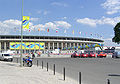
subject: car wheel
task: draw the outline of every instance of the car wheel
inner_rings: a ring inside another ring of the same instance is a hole
[[[14,59],[9,60],[12,62],[13,60]]]

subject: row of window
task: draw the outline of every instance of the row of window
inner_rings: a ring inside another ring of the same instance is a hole
[[[51,39],[64,40],[76,40],[89,41],[102,42],[104,42],[102,40],[94,39],[83,38],[75,37],[58,37],[52,36],[54,37],[46,36],[23,36],[23,39]],[[20,39],[22,37],[18,36],[0,36],[0,39]]]

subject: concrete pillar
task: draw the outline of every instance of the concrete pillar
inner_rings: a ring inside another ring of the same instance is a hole
[[[55,49],[54,42],[53,43],[53,51]]]
[[[75,45],[75,43],[73,43],[73,48]]]
[[[57,50],[59,47],[59,43],[57,41]]]
[[[61,43],[61,49],[63,49],[63,43]]]
[[[0,43],[0,53],[1,51],[1,41]]]
[[[71,44],[72,43],[68,43],[70,44],[70,49],[72,47]]]
[[[79,43],[77,43],[77,48],[79,45]]]
[[[48,42],[48,50],[50,50],[50,42]]]
[[[67,48],[67,43],[65,43],[65,48]]]
[[[4,42],[4,51],[8,50],[6,48],[6,42]]]

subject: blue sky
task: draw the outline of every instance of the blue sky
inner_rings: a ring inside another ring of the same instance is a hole
[[[47,35],[56,36],[66,36],[79,37],[96,38],[103,39],[105,42],[105,46],[120,46],[110,41],[114,37],[114,33],[113,29],[116,24],[116,23],[120,22],[120,0],[24,0],[24,8],[23,15],[26,16],[30,16],[30,33],[28,30],[24,30],[23,34],[28,35],[38,35],[49,36]],[[10,34],[14,35],[18,34],[20,35],[21,15],[22,15],[21,10],[22,12],[22,0],[0,0],[0,11],[1,9],[0,16],[0,29],[1,29],[0,33],[3,34],[9,35]],[[48,27],[50,31],[48,33],[47,31]],[[72,34],[72,32],[74,29],[74,34]],[[58,33],[56,33],[56,30],[58,30]],[[40,31],[37,30],[40,29]]]

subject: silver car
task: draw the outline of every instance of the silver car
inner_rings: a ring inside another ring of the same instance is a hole
[[[113,52],[112,58],[120,58],[120,51],[116,50],[118,51]]]

